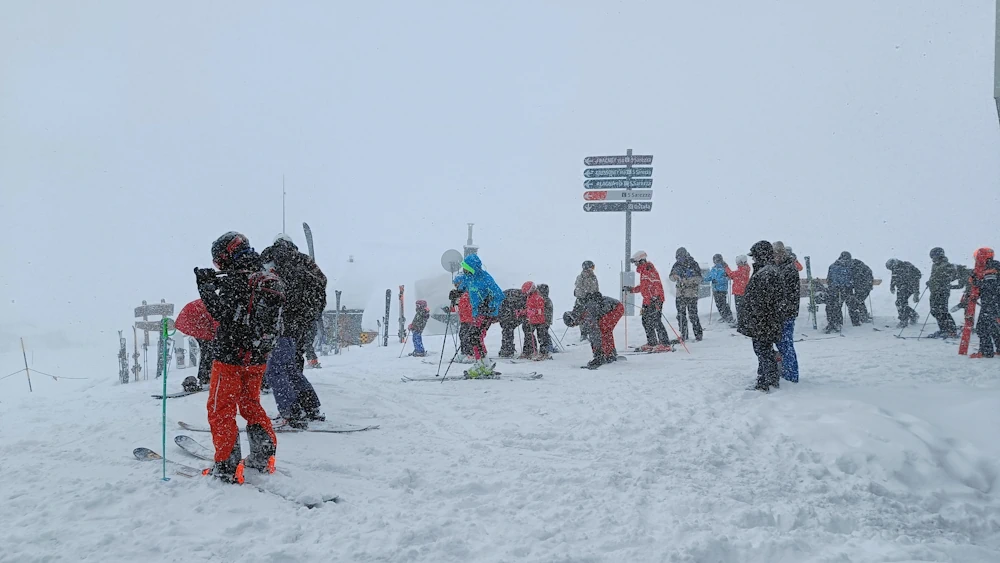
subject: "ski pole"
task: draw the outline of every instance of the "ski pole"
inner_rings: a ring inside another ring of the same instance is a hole
[[[401,358],[403,351],[405,351],[406,345],[407,345],[408,335],[406,335],[405,337],[404,335],[402,346],[398,359]]]
[[[451,309],[447,308],[448,311],[446,321],[446,329],[443,340],[439,360],[439,364],[437,372],[436,377],[440,375],[440,371],[443,360],[444,349],[446,344],[450,327]]]
[[[566,352],[565,351],[565,347],[554,331],[551,327],[548,328],[549,332],[554,339],[558,343],[560,351]],[[567,329],[568,331],[568,326]]]
[[[662,312],[661,317],[667,324],[675,334],[678,340],[682,345],[687,353],[690,354],[690,352],[685,343],[683,339],[682,339],[677,331],[665,316]]]
[[[562,337],[562,339],[566,339],[565,338],[568,333],[569,327],[567,326]],[[562,340],[559,341],[562,342]]]
[[[460,349],[456,349],[455,353],[449,363],[443,376],[441,381],[444,381],[447,377],[448,373],[450,370],[450,368],[456,359]]]
[[[931,313],[930,314],[930,310],[925,317],[925,320],[919,334],[918,335],[918,340],[922,337],[922,333],[923,333],[925,329]]]

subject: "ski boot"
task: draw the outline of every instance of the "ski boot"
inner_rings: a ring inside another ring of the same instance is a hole
[[[221,462],[216,462],[214,465],[203,470],[202,475],[213,477],[225,483],[234,484],[244,484],[244,462],[242,458],[239,441],[237,440],[229,457],[225,460]]]
[[[540,361],[551,360],[552,358],[551,354],[547,353],[538,353],[531,359],[534,361]]]
[[[318,408],[313,409],[306,409],[304,418],[308,421],[326,422],[326,418],[325,414],[321,412]]]
[[[661,344],[653,348],[652,352],[668,352],[672,351],[672,349],[669,345]]]
[[[657,347],[654,345],[650,344],[646,343],[648,344],[642,345],[640,346],[635,349],[636,352],[643,352],[648,353],[653,351]]]
[[[241,466],[259,471],[261,473],[271,474],[275,472],[275,457],[276,447],[270,436],[261,425],[247,425],[247,433],[250,444],[251,454],[240,463]]]
[[[202,385],[195,376],[186,376],[182,382],[182,389],[186,392],[193,393],[198,392],[204,390]]]

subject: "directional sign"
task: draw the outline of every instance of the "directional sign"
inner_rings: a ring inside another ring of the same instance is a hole
[[[644,189],[651,188],[653,183],[653,179],[602,179],[598,180],[584,180],[584,189],[599,189],[603,190],[614,189]]]
[[[158,332],[162,330],[161,321],[136,321],[135,325],[137,329],[152,332]],[[168,318],[167,323],[168,325],[167,330],[172,332],[176,328],[174,320]]]
[[[155,316],[172,316],[174,311],[174,304],[159,303],[159,304],[144,305],[139,307],[136,307],[134,311],[136,318],[140,317]]]
[[[602,202],[600,203],[585,203],[583,207],[585,212],[623,212],[627,211],[640,212],[646,212],[651,211],[652,206],[652,202]]]
[[[635,167],[631,168],[589,168],[584,170],[584,176],[587,178],[617,178],[621,177],[625,178],[638,177],[651,177],[653,172],[653,167]]]
[[[584,166],[628,165],[647,165],[652,164],[653,159],[653,155],[621,155],[617,156],[594,156],[584,158]]]
[[[584,192],[584,199],[588,201],[603,201],[607,200],[611,201],[632,200],[651,200],[653,192],[651,191],[632,192],[628,191],[599,191],[596,190]]]

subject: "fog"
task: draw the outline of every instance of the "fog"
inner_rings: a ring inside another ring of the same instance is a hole
[[[811,258],[820,275],[843,249],[868,262],[880,277],[890,256],[911,261],[929,272],[928,249],[942,245],[954,262],[969,263],[975,247],[1000,244],[995,220],[1000,188],[1000,139],[993,96],[994,3],[990,1],[859,1],[807,3],[786,0],[765,3],[497,2],[134,3],[7,2],[0,10],[0,228],[4,231],[0,347],[12,347],[18,334],[46,334],[72,341],[102,339],[132,323],[132,309],[143,300],[183,303],[196,297],[192,268],[210,266],[209,245],[224,231],[239,230],[261,251],[282,228],[282,176],[286,186],[286,228],[304,251],[301,222],[309,222],[315,232],[317,261],[331,276],[331,301],[352,254],[363,269],[376,307],[387,289],[441,272],[439,258],[445,249],[462,247],[471,221],[484,263],[504,288],[532,279],[550,284],[557,311],[570,306],[573,281],[584,259],[596,261],[603,288],[615,288],[624,252],[622,213],[583,213],[583,157],[634,152],[654,155],[653,211],[634,214],[633,240],[665,274],[679,245],[705,263],[718,251],[731,261],[758,239],[780,239]]]

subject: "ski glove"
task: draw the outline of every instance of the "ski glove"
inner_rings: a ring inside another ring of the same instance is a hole
[[[217,273],[214,269],[208,268],[194,268],[194,272],[196,277],[196,281],[199,285],[212,282],[216,279]]]
[[[623,286],[622,289],[625,292],[632,292],[633,288],[633,286]]]

